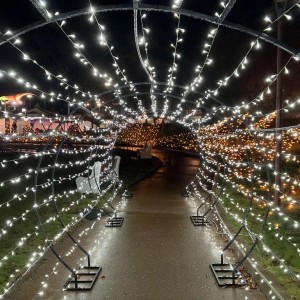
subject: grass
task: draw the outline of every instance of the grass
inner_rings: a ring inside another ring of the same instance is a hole
[[[300,234],[299,230],[290,225],[275,214],[271,214],[268,218],[267,225],[263,233],[263,239],[267,246],[297,274],[300,274],[300,257],[297,248],[300,248]],[[270,256],[263,248],[260,242],[251,256],[251,257],[258,261],[260,266],[274,275],[277,280],[282,286],[291,299],[300,299],[300,282],[290,275],[286,273],[279,267],[279,263]],[[220,209],[221,216],[229,228],[231,232],[236,232],[241,225],[233,216],[244,217],[244,211],[248,206],[248,200],[240,193],[227,185],[226,190],[230,197],[221,196],[222,202],[224,206]],[[251,231],[257,234],[260,232],[261,222],[257,220],[256,215],[263,217],[266,208],[255,202],[251,211],[252,215],[248,218],[247,224]],[[238,242],[244,244],[248,250],[252,242],[251,238],[244,229],[238,239]],[[285,209],[284,213],[295,220],[299,220],[300,213],[299,209],[292,212]],[[226,207],[227,212],[224,211],[224,207]],[[274,225],[279,227],[274,229]],[[292,246],[292,243],[296,245],[296,247]],[[288,241],[282,237],[288,238]]]
[[[39,210],[41,222],[45,223],[44,227],[48,240],[53,240],[56,235],[61,232],[62,227],[58,219],[53,203],[44,203],[52,193],[52,187],[54,187],[54,193],[61,218],[65,225],[74,222],[78,215],[88,207],[92,206],[98,201],[97,208],[101,208],[107,200],[112,194],[111,190],[99,200],[96,199],[95,195],[87,195],[83,198],[78,192],[70,193],[66,192],[76,188],[74,175],[84,171],[84,166],[76,165],[72,168],[67,168],[57,169],[54,178],[58,180],[52,185],[51,175],[52,169],[47,170],[48,166],[53,164],[53,155],[44,157],[41,167],[45,168],[45,172],[39,175],[37,183],[39,186],[36,192],[36,199],[30,188],[34,186],[34,174],[30,172],[30,178],[21,178],[21,182],[14,184],[10,182],[5,182],[4,186],[0,187],[1,196],[0,201],[0,217],[1,221],[0,226],[2,228],[8,225],[7,221],[13,222],[13,226],[9,226],[2,231],[0,237],[0,295],[2,294],[8,282],[14,282],[17,278],[21,276],[30,260],[33,253],[41,251],[41,247],[46,245],[45,240],[38,226],[38,221],[37,214],[32,208],[35,201],[41,206]],[[135,152],[127,150],[115,149],[114,155],[121,155],[120,174],[120,178],[124,183],[128,187],[148,176],[154,173],[161,164],[160,160],[154,157],[148,160],[131,159],[135,157]],[[4,163],[7,165],[0,174],[0,182],[3,182],[7,177],[11,178],[27,172],[31,168],[34,170],[40,157],[30,157],[17,164],[13,162]],[[21,155],[14,153],[6,153],[0,157],[0,161],[17,159]],[[59,158],[59,163],[67,165],[73,158],[71,155],[63,154]],[[82,160],[87,158],[89,154],[81,154],[75,159]],[[63,178],[71,176],[69,180],[59,182],[58,178]],[[22,237],[23,246],[18,247]],[[13,200],[13,194],[17,196]],[[8,206],[6,202],[11,200]],[[22,195],[29,188],[26,194]],[[9,169],[9,173],[4,171]],[[15,273],[14,277],[10,276]],[[29,212],[24,215],[27,210]]]

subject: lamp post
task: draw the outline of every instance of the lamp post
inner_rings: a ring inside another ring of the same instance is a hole
[[[276,134],[275,136],[276,140],[275,163],[275,183],[274,204],[279,207],[281,203],[280,197],[281,183],[282,161],[282,156],[281,158],[282,150],[282,135],[280,129],[282,126],[282,120],[283,116],[282,111],[282,77],[280,71],[282,67],[282,50],[277,46],[277,75],[276,98]],[[274,0],[276,9],[277,17],[282,15],[286,9],[287,3],[288,0]],[[283,29],[282,22],[281,18],[279,18],[277,24],[277,40],[280,41],[282,40]]]

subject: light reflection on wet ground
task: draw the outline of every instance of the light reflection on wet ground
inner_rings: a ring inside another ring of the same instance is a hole
[[[171,189],[167,192],[176,195],[184,190],[185,186],[191,182],[197,171],[199,166],[199,161],[197,157],[191,156],[187,156],[182,153],[161,151],[159,150],[154,150],[153,155],[159,158],[163,163],[162,167],[158,170],[157,170],[156,174],[149,179],[142,182],[138,187],[145,188],[146,185],[150,185],[152,186],[151,182],[156,181],[154,188]],[[154,192],[152,188],[150,192]]]
[[[199,160],[196,156],[188,155],[178,152],[154,150],[153,155],[159,158],[163,163],[163,167],[156,172],[159,174],[170,174],[170,176],[181,177],[183,176],[181,175],[195,175],[198,169],[199,165]]]

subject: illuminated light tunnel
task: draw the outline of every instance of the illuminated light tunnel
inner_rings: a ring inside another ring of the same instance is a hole
[[[121,226],[124,218],[119,212],[130,193],[115,171],[117,162],[114,158],[117,145],[140,147],[148,141],[157,149],[178,150],[196,154],[199,160],[199,169],[183,192],[183,200],[194,205],[190,226],[217,227],[226,241],[218,247],[218,261],[211,261],[210,267],[220,286],[242,286],[250,281],[245,280],[246,268],[270,299],[283,299],[282,294],[273,285],[273,275],[289,290],[282,293],[296,300],[300,296],[298,291],[300,275],[299,198],[300,194],[299,159],[299,97],[296,84],[300,77],[300,43],[295,37],[299,33],[300,1],[269,1],[231,0],[202,3],[186,1],[121,1],[118,5],[108,1],[77,1],[66,3],[31,0],[1,4],[0,61],[0,95],[31,94],[31,99],[22,98],[23,103],[16,107],[8,103],[9,96],[1,96],[0,140],[1,144],[0,203],[1,218],[0,227],[0,298],[4,299],[17,289],[20,283],[46,255],[53,254],[58,261],[37,284],[36,296],[47,297],[49,284],[62,264],[69,272],[70,278],[62,280],[61,287],[65,290],[91,290],[103,268],[91,264],[91,258],[108,231],[101,231],[97,239],[87,250],[79,241],[93,232],[96,223],[109,216],[108,227]],[[179,127],[184,131],[168,136],[157,136],[162,124]],[[80,286],[80,277],[88,276],[75,268],[85,266],[88,274],[94,276],[91,285]],[[74,238],[72,231],[83,219],[91,217],[93,221]],[[67,260],[76,251],[80,252],[81,266],[75,266]],[[63,253],[59,252],[61,239],[66,236],[72,242]],[[234,247],[238,260],[232,264],[227,262],[227,254]],[[263,268],[268,268],[274,273],[269,279]],[[228,283],[222,283],[226,267]],[[197,228],[200,236],[204,228]]]

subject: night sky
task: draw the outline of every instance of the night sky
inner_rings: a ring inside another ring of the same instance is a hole
[[[77,84],[82,91],[90,91],[94,96],[112,88],[105,86],[103,79],[93,76],[90,66],[81,64],[76,57],[74,48],[56,23],[48,25],[20,36],[21,43],[16,45],[44,68],[56,75],[62,74],[70,85]],[[149,81],[139,61],[134,42],[133,10],[97,13],[98,22],[105,27],[105,36],[109,45],[114,47],[112,51],[118,58],[118,64],[130,82],[136,83]],[[203,82],[197,91],[201,93],[207,90],[216,88],[217,81],[230,73],[243,57],[254,38],[240,32],[221,27],[215,39],[210,56],[214,60],[212,65],[205,67],[202,73]],[[157,73],[156,82],[167,82],[168,70],[173,62],[171,43],[175,43],[177,20],[172,13],[154,12],[147,12],[147,16],[143,21],[145,27],[152,31],[147,35],[149,60]],[[182,34],[183,42],[178,44],[177,51],[181,56],[177,61],[178,67],[175,83],[184,86],[190,84],[196,74],[194,70],[196,65],[201,65],[205,57],[202,53],[208,32],[216,26],[206,22],[181,15],[181,26],[186,32]],[[255,89],[247,92],[250,78],[258,93],[266,74],[274,74],[276,49],[262,42],[262,49],[252,52],[250,58],[252,64],[250,70],[242,73],[240,77],[233,80],[231,86],[219,93],[218,99],[226,104],[239,103],[241,99],[252,97],[256,93]],[[124,83],[113,66],[113,60],[107,48],[100,45],[98,38],[100,32],[95,22],[89,23],[89,14],[67,20],[63,28],[69,35],[76,34],[76,40],[85,45],[82,51],[86,57],[98,70],[111,76],[120,87]],[[23,55],[7,42],[0,47],[0,69],[8,72],[13,70],[26,81],[36,83],[41,90],[61,94],[61,98],[81,99],[74,89],[65,90],[55,78],[48,80],[45,71],[30,61],[22,59]],[[276,14],[273,0],[237,0],[236,4],[225,20],[259,30],[266,26],[263,19],[266,14],[273,19]],[[43,19],[30,1],[19,0],[1,1],[0,17],[1,21],[0,32],[5,33],[7,29],[14,31],[39,21]],[[209,15],[223,11],[218,1],[185,0],[181,8]],[[90,7],[88,0],[67,1],[57,0],[47,3],[47,9],[53,13],[57,11],[63,13]],[[29,91],[37,95],[39,100],[41,93],[16,82],[12,78],[2,77],[0,81],[0,95]],[[299,32],[300,8],[292,10],[294,21],[284,25],[285,32]],[[133,3],[129,1],[100,0],[91,2],[94,6]],[[283,41],[292,47],[300,48],[298,40],[286,34]],[[149,1],[142,0],[142,4],[171,6],[171,1]],[[129,107],[137,108],[135,99],[129,98],[124,99]],[[150,108],[149,95],[141,96],[145,107]],[[149,85],[136,87],[140,93],[149,92]],[[162,96],[157,96],[158,108],[162,108],[164,101]],[[113,94],[107,94],[100,100],[107,101],[113,98]],[[200,96],[192,93],[188,99],[192,102]],[[173,92],[179,97],[183,91],[176,87]],[[179,103],[172,100],[171,109]],[[58,107],[63,104],[58,100],[54,106]],[[252,71],[259,67],[259,75]],[[271,35],[276,36],[276,25]],[[142,33],[139,19],[139,34]],[[146,54],[141,45],[141,54]],[[157,88],[162,93],[164,87]]]

